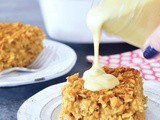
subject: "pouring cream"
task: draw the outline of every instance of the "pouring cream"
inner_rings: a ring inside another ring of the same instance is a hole
[[[110,74],[106,74],[104,70],[102,68],[99,61],[99,51],[100,39],[102,32],[103,24],[109,16],[110,15],[105,15],[103,14],[107,12],[102,12],[105,11],[105,5],[103,8],[103,5],[100,5],[92,9],[89,13],[87,17],[87,24],[93,35],[94,45],[94,60],[92,68],[84,72],[83,77],[83,78],[85,81],[84,87],[89,90],[94,91],[98,91],[104,89],[111,89],[115,87],[115,86],[119,84],[119,80],[114,76]]]

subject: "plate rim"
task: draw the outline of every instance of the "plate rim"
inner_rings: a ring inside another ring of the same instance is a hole
[[[39,83],[49,81],[53,79],[57,78],[66,74],[73,68],[76,63],[77,59],[77,55],[73,48],[72,48],[69,46],[63,43],[59,42],[49,39],[44,39],[43,42],[44,45],[45,43],[50,42],[55,43],[60,46],[65,46],[65,48],[69,49],[72,53],[74,57],[72,60],[71,64],[64,70],[55,74],[48,76],[45,77],[45,80],[39,81],[33,81],[35,80],[31,81],[27,82],[28,81],[24,82],[17,82],[16,80],[15,84],[13,81],[12,83],[6,82],[7,83],[3,82],[0,81],[0,88],[14,87],[17,86],[27,85]]]
[[[22,119],[22,111],[24,111],[25,110],[27,105],[31,102],[33,102],[31,101],[37,97],[37,96],[43,94],[41,93],[46,92],[50,90],[51,89],[58,87],[63,87],[61,86],[65,84],[68,82],[61,82],[63,83],[58,83],[54,85],[52,85],[43,89],[32,96],[23,102],[23,103],[19,108],[17,112],[17,120],[28,120],[23,118],[25,118],[25,115]],[[57,96],[61,95],[61,93],[58,93]],[[58,92],[60,92],[59,90]]]

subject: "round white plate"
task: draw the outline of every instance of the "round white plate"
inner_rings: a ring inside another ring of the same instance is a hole
[[[20,120],[58,120],[61,108],[61,88],[64,83],[62,83],[60,84],[54,85],[45,89],[38,93],[33,96],[23,103],[23,104],[18,111],[17,115],[17,119]],[[144,91],[146,96],[148,96],[148,102],[147,104],[148,108],[146,111],[146,120],[160,120],[160,85],[158,85],[154,83],[149,82],[145,82],[144,85]]]
[[[72,69],[76,62],[77,58],[77,56],[73,49],[66,45],[61,43],[50,40],[45,39],[43,43],[45,48],[45,46],[51,46],[56,48],[57,49],[55,58],[53,60],[49,65],[48,67],[40,71],[34,72],[34,73],[16,72],[10,74],[5,77],[0,77],[0,87],[4,87],[17,86],[21,85],[30,84],[41,82],[42,82],[53,79],[54,78],[59,77],[67,73]]]

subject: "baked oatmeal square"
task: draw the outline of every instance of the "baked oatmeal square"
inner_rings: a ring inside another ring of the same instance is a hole
[[[145,120],[145,115],[144,111],[146,108],[145,104],[146,104],[147,99],[143,94],[143,84],[141,76],[140,78],[140,73],[138,70],[131,68],[126,68],[122,67],[116,68],[109,68],[105,66],[103,68],[107,74],[111,74],[118,78],[120,82],[120,84],[119,85],[112,89],[106,89],[98,91],[91,91],[84,88],[84,82],[83,78],[79,78],[79,74],[78,73],[71,76],[67,77],[67,81],[68,83],[62,87],[62,107],[61,111],[60,118],[59,120]]]

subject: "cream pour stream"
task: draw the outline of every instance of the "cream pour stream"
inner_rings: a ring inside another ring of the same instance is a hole
[[[109,16],[108,15],[104,15],[107,13],[102,11],[105,11],[105,5],[103,8],[103,5],[100,5],[92,9],[89,13],[87,17],[87,23],[88,27],[92,33],[93,34],[94,46],[94,60],[92,68],[84,72],[83,77],[83,78],[85,81],[84,87],[89,90],[94,91],[98,91],[104,89],[111,89],[118,85],[119,84],[119,80],[114,76],[110,74],[106,74],[104,70],[102,68],[99,61],[99,51],[100,39],[102,32],[103,24]]]

